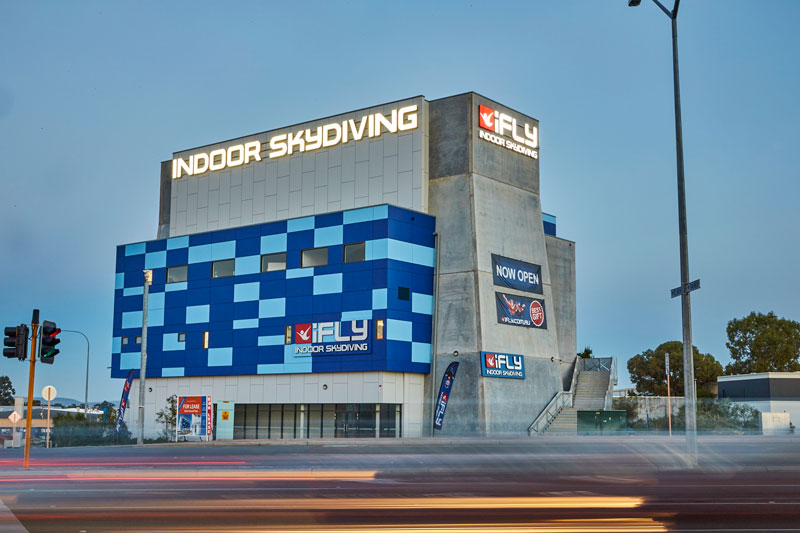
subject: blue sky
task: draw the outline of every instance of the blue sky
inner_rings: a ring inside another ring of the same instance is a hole
[[[623,367],[627,358],[667,340],[680,339],[680,303],[669,298],[669,289],[679,284],[677,216],[670,32],[669,19],[648,0],[634,10],[624,1],[573,0],[568,2],[247,2],[223,5],[203,2],[112,4],[97,2],[4,3],[0,21],[0,244],[0,325],[26,323],[34,306],[64,329],[84,330],[92,342],[91,399],[119,399],[121,382],[109,376],[115,245],[156,238],[159,164],[175,151],[420,94],[432,99],[473,90],[541,120],[541,205],[558,218],[558,235],[577,242],[578,343],[601,355],[617,355]],[[798,266],[800,262],[800,173],[797,162],[800,80],[800,42],[796,33],[800,4],[795,1],[684,0],[679,19],[679,35],[691,276],[702,280],[702,290],[693,293],[694,345],[727,363],[725,328],[728,320],[759,310],[800,321]],[[46,383],[56,386],[60,395],[83,399],[86,342],[79,335],[65,334],[55,366],[37,365],[36,396]],[[27,364],[3,358],[0,375],[9,374],[19,394],[27,389]]]

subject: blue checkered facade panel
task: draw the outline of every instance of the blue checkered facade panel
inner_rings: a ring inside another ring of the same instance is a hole
[[[141,334],[143,307],[143,270],[151,269],[154,275],[148,298],[147,377],[159,377],[377,371],[429,373],[431,356],[431,318],[433,306],[434,243],[435,219],[425,214],[384,205],[121,246],[117,247],[111,377],[121,378],[140,367],[141,346],[135,341]],[[326,248],[327,265],[301,268],[302,250]],[[285,269],[262,272],[262,256],[286,252]],[[359,249],[356,262],[343,262],[344,246],[363,242],[363,260]],[[168,268],[185,266],[185,281],[167,281]],[[214,262],[222,272],[234,274],[226,277],[212,277]]]

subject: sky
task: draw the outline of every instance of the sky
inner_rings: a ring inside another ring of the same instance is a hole
[[[635,354],[681,337],[680,301],[668,295],[680,282],[670,21],[651,1],[630,9],[624,0],[572,0],[561,2],[365,2],[135,2],[3,2],[0,9],[0,326],[30,322],[33,307],[62,328],[85,332],[90,342],[89,401],[119,400],[123,381],[109,378],[116,245],[156,238],[160,163],[180,150],[422,94],[430,100],[472,90],[540,120],[542,209],[557,216],[559,236],[576,242],[578,347],[618,358],[620,387],[630,386],[624,362]],[[800,132],[799,1],[683,0],[678,19],[679,49],[691,279],[701,279],[701,290],[692,293],[693,344],[727,364],[726,324],[755,310],[800,321],[800,172],[797,157]],[[55,385],[60,396],[84,399],[87,342],[80,335],[64,332],[54,366],[37,365],[35,396],[46,385]],[[2,358],[0,375],[9,375],[18,394],[27,394],[28,363]]]

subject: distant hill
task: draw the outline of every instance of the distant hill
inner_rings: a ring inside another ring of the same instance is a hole
[[[50,404],[60,404],[66,407],[74,404],[75,405],[82,407],[84,403],[83,399],[79,400],[73,398],[57,396]],[[34,399],[40,401],[43,405],[47,406],[47,401],[43,397],[39,396],[35,396]],[[89,407],[102,403],[105,400],[100,400],[98,401],[89,401]],[[116,406],[119,401],[107,400]],[[26,398],[25,395],[21,397]]]

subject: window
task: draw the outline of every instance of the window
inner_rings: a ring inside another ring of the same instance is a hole
[[[324,266],[328,264],[328,247],[323,248],[319,248],[303,250],[301,258],[301,267],[303,268],[307,267]]]
[[[186,338],[186,333],[181,332],[183,333],[178,333],[178,334],[177,338],[178,342],[185,342]]]
[[[208,349],[209,345],[209,333],[208,331],[204,331],[203,334],[203,349]]]
[[[286,252],[278,253],[263,255],[261,257],[261,272],[268,272],[284,270],[286,269]]]
[[[357,243],[345,244],[343,250],[343,262],[346,263],[365,262],[365,243],[363,242]]]
[[[167,270],[166,283],[174,283],[183,282],[187,281],[188,265],[182,265],[180,266],[176,266],[168,267]]]
[[[285,326],[285,344],[287,345],[292,344],[292,327],[292,325]]]
[[[230,277],[234,275],[235,260],[233,259],[226,260],[216,261],[212,263],[212,278]]]
[[[383,319],[380,319],[376,320],[376,339],[381,341],[384,337],[384,321]]]
[[[127,336],[123,336],[122,338],[121,336],[121,345],[128,345],[129,341],[129,339]]]
[[[398,287],[398,300],[401,300],[406,301],[410,300],[410,289],[406,287]]]
[[[142,342],[142,337],[140,336],[135,336],[135,344],[140,345]]]

